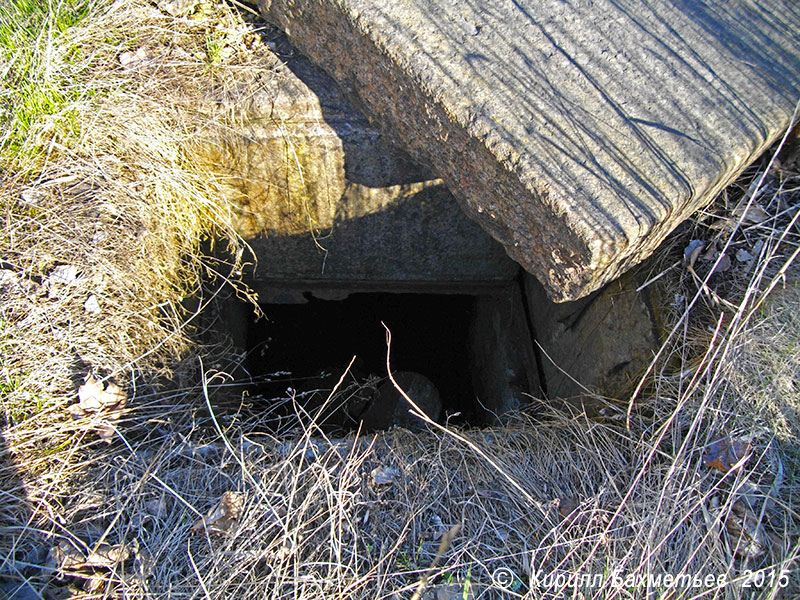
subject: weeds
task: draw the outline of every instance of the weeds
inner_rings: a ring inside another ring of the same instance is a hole
[[[5,212],[2,242],[2,343],[0,347],[4,383],[0,403],[7,423],[26,435],[44,419],[53,419],[88,371],[135,384],[141,374],[166,375],[190,346],[192,318],[184,299],[200,296],[200,280],[227,266],[218,259],[205,259],[200,249],[211,238],[232,244],[235,259],[240,242],[228,224],[229,209],[223,199],[230,196],[223,177],[208,171],[194,156],[193,134],[209,124],[200,116],[165,103],[169,86],[178,95],[187,79],[166,68],[158,88],[120,63],[130,32],[151,30],[150,42],[169,45],[174,36],[154,6],[124,2],[63,2],[51,10],[40,3],[15,2],[3,15],[3,50],[8,61],[0,92],[5,109],[0,150],[0,184]],[[69,431],[48,442],[55,449],[73,436]],[[35,443],[16,448],[23,452],[42,449]],[[187,76],[194,65],[179,66]],[[208,25],[188,24],[199,32]]]

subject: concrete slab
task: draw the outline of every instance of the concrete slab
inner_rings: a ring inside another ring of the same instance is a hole
[[[725,1],[665,0],[645,3],[631,0],[340,0],[258,0],[264,18],[280,26],[303,52],[333,75],[379,124],[419,161],[432,166],[469,215],[505,246],[507,253],[541,281],[552,299],[563,301],[587,295],[651,253],[676,225],[708,201],[774,140],[788,124],[800,94],[800,59],[797,46],[800,7],[795,1]]]

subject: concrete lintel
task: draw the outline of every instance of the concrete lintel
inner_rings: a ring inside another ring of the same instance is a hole
[[[276,32],[278,53],[262,48],[263,70],[250,69],[251,80],[242,75],[236,85],[211,92],[197,110],[220,118],[208,120],[227,123],[234,114],[237,127],[211,127],[198,142],[211,171],[226,176],[235,209],[233,225],[257,255],[255,278],[292,280],[435,281],[513,280],[520,267],[508,258],[501,245],[465,215],[447,188],[424,167],[413,162],[406,153],[392,144],[341,93],[337,84],[322,70],[294,51],[286,40]]]

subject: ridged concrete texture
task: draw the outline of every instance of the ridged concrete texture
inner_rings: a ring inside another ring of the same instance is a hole
[[[797,44],[800,27],[800,6],[796,1],[765,0],[760,2],[672,0],[645,2],[621,0],[259,0],[263,16],[285,30],[297,47],[330,73],[376,122],[417,160],[430,166],[454,193],[465,212],[505,246],[507,253],[540,280],[553,300],[571,300],[587,294],[649,255],[674,227],[701,206],[780,135],[789,122],[800,93],[800,61]]]

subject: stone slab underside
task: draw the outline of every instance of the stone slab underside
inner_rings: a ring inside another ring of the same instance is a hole
[[[649,255],[673,228],[711,198],[781,134],[790,121],[800,94],[800,60],[797,46],[800,6],[794,1],[733,1],[509,0],[259,0],[264,17],[285,30],[297,47],[330,73],[359,102],[367,114],[423,164],[429,164],[453,192],[468,215],[504,245],[507,253],[542,282],[550,296],[558,301],[583,297]]]

